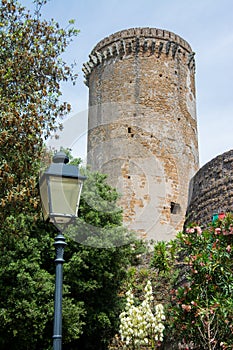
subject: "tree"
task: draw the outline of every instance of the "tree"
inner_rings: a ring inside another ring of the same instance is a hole
[[[50,270],[52,255],[47,252],[51,250],[51,240],[49,233],[54,232],[51,227],[46,233],[44,224],[39,221],[40,214],[39,199],[37,182],[40,163],[43,156],[43,140],[59,127],[57,119],[70,111],[70,104],[60,102],[61,91],[59,83],[70,80],[74,83],[76,76],[73,71],[60,57],[78,31],[70,25],[66,30],[60,28],[58,24],[52,21],[48,22],[40,18],[40,7],[45,4],[46,0],[35,1],[36,11],[32,14],[14,0],[2,0],[0,10],[0,128],[0,209],[1,230],[0,247],[1,251],[0,290],[0,348],[23,349],[34,349],[39,343],[42,348],[46,348],[48,341],[46,335],[51,329],[53,302],[53,275]],[[77,323],[82,312],[82,307],[76,303],[76,311],[66,319],[72,319]],[[68,303],[75,308],[74,302],[65,298],[65,305],[68,310]],[[76,328],[76,337],[80,333]]]
[[[0,245],[0,349],[7,349],[17,350],[26,349],[31,350],[38,349],[51,349],[51,340],[53,320],[54,280],[54,270],[53,227],[49,227],[39,220],[35,221],[33,216],[22,214],[12,216],[8,216],[6,220],[7,230],[1,230]],[[85,313],[83,303],[75,300],[70,297],[68,285],[64,285],[63,311],[64,317],[64,335],[65,341],[73,340],[79,337],[82,329],[83,322],[82,317]]]
[[[78,31],[70,25],[67,29],[60,28],[58,23],[52,21],[48,22],[40,18],[39,8],[45,4],[47,0],[35,0],[36,10],[34,16],[15,0],[2,0],[0,10],[0,24],[1,28],[0,37],[0,177],[1,181],[0,200],[1,211],[0,216],[2,222],[12,212],[23,210],[27,212],[37,208],[38,204],[37,176],[43,151],[43,138],[46,138],[59,127],[57,120],[69,112],[71,107],[68,103],[60,101],[61,92],[60,83],[66,81],[71,81],[75,83],[76,75],[71,67],[66,64],[60,57]]]

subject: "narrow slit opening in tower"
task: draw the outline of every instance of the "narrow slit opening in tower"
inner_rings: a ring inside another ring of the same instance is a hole
[[[170,210],[171,214],[179,214],[181,210],[181,208],[180,204],[173,202],[171,202],[170,206]]]

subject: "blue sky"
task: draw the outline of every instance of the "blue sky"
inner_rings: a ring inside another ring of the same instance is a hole
[[[66,58],[69,62],[76,61],[79,78],[76,86],[63,86],[64,98],[70,101],[73,107],[71,118],[75,116],[75,122],[80,129],[78,132],[84,136],[80,138],[79,147],[82,155],[85,151],[85,142],[86,114],[88,103],[88,89],[83,82],[82,64],[88,60],[88,55],[96,44],[105,37],[120,30],[135,27],[151,27],[169,30],[179,35],[188,41],[196,55],[196,82],[198,127],[200,160],[201,166],[217,155],[233,148],[233,0],[118,0],[100,0],[96,1],[90,0],[50,0],[43,10],[43,15],[47,18],[53,18],[64,26],[68,23],[69,19],[75,19],[80,33],[66,53]],[[28,6],[32,4],[32,0],[21,0],[21,3]]]

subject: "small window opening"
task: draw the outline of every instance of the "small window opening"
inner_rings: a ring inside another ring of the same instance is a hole
[[[129,179],[132,177],[129,175],[128,178]]]
[[[173,202],[171,202],[170,206],[170,210],[171,214],[179,214],[181,210],[181,208],[180,204]]]
[[[131,133],[132,131],[131,127],[128,127],[128,133]]]

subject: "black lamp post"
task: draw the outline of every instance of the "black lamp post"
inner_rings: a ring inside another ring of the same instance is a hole
[[[50,221],[58,228],[59,232],[55,239],[56,259],[55,258],[56,268],[55,295],[54,308],[53,348],[53,350],[62,350],[62,295],[63,273],[63,265],[64,261],[63,256],[66,244],[63,232],[68,225],[77,217],[79,203],[83,182],[87,177],[80,175],[78,167],[73,165],[68,165],[69,159],[64,152],[57,152],[53,158],[53,162],[40,177],[40,192],[44,219]]]

